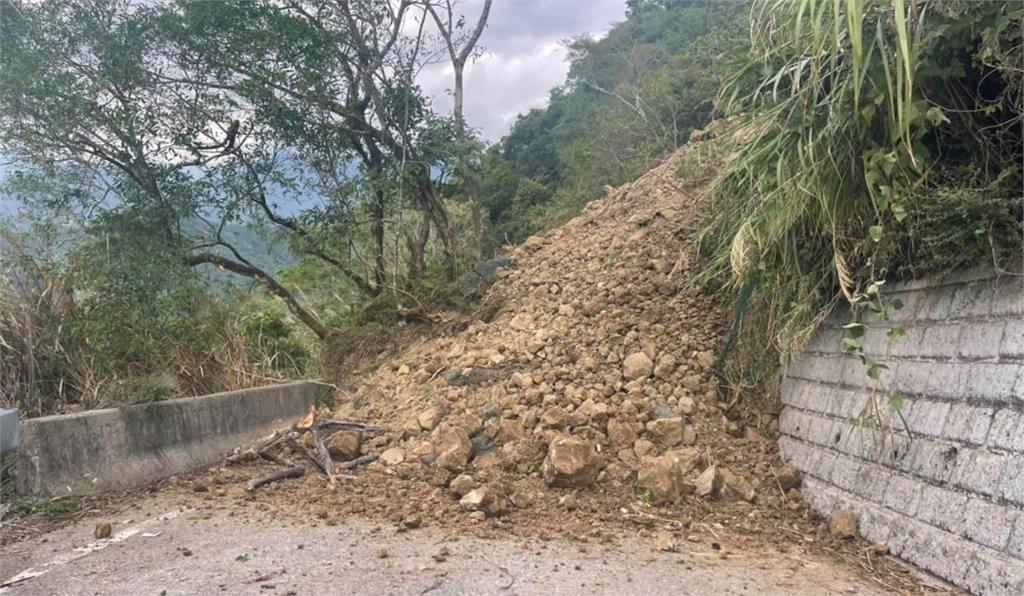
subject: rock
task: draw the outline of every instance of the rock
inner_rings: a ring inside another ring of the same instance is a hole
[[[756,491],[751,483],[741,477],[726,470],[723,470],[722,473],[724,477],[724,487],[729,494],[748,502],[753,502],[756,497]]]
[[[647,432],[653,442],[659,447],[663,449],[668,449],[677,445],[682,442],[685,427],[685,423],[681,417],[675,417],[671,418],[664,418],[653,420],[646,425]]]
[[[565,427],[568,421],[569,415],[564,408],[558,406],[554,406],[544,411],[540,419],[540,424],[545,428],[556,429],[560,429]]]
[[[696,481],[696,493],[700,496],[714,498],[720,496],[724,483],[724,477],[716,466],[710,466],[703,472],[699,476]]]
[[[106,539],[110,537],[112,532],[112,525],[108,522],[102,522],[96,524],[94,530],[94,537],[97,539]]]
[[[466,511],[477,511],[482,512],[489,517],[499,516],[507,512],[509,505],[507,498],[499,491],[493,487],[481,487],[472,490],[464,495],[460,500],[459,504],[462,509]]]
[[[628,355],[623,362],[623,374],[626,380],[632,380],[649,377],[653,371],[654,365],[650,358],[644,352],[638,352]]]
[[[695,358],[700,365],[706,369],[710,369],[714,364],[716,359],[714,353],[711,351],[701,351],[696,354]]]
[[[564,436],[555,439],[550,443],[548,453],[542,465],[542,471],[545,482],[550,486],[569,487],[583,487],[593,484],[604,465],[600,456],[594,448],[592,444],[578,437],[572,436]]]
[[[434,464],[445,469],[455,471],[466,465],[472,453],[472,447],[468,434],[461,428],[448,423],[442,423],[434,431],[432,438],[437,456]]]
[[[424,441],[412,450],[411,455],[413,456],[426,465],[430,465],[436,458],[436,453],[432,443],[428,441]]]
[[[516,372],[511,375],[510,379],[514,385],[522,389],[526,389],[530,388],[533,384],[533,380],[530,375],[519,372]]]
[[[854,539],[858,537],[858,532],[855,518],[851,511],[845,510],[840,510],[833,513],[830,519],[829,528],[831,535],[837,538],[844,539]]]
[[[637,438],[637,433],[631,425],[616,418],[612,418],[607,423],[606,432],[611,445],[617,448],[623,448],[632,447]]]
[[[360,456],[360,449],[362,441],[362,434],[357,431],[341,431],[330,436],[326,442],[327,449],[331,456],[338,459],[346,460],[350,460]]]
[[[670,380],[677,367],[676,357],[671,354],[664,354],[658,361],[657,366],[653,369],[653,374],[658,378],[666,381]]]
[[[676,417],[676,414],[672,408],[666,404],[660,403],[652,409],[650,416],[652,420],[656,420]]]
[[[676,552],[677,549],[677,545],[674,538],[670,532],[662,531],[657,534],[655,549],[662,552]]]
[[[785,493],[791,489],[797,488],[801,485],[802,479],[802,473],[795,467],[786,463],[775,472],[779,483]]]
[[[509,325],[512,329],[520,331],[526,331],[531,329],[533,325],[533,319],[527,314],[521,313],[514,316],[510,321]]]
[[[701,377],[695,374],[691,374],[683,377],[680,383],[681,385],[692,392],[696,392],[700,388],[701,384]]]
[[[419,528],[422,524],[422,518],[417,514],[411,514],[402,519],[401,525],[406,529],[412,529]]]
[[[691,425],[686,425],[684,428],[682,437],[681,444],[685,446],[692,446],[696,444],[697,440],[697,436],[696,429]]]
[[[478,486],[476,481],[472,477],[467,474],[462,474],[455,477],[449,484],[449,490],[456,496],[461,498]]]
[[[417,417],[417,421],[420,427],[425,430],[431,431],[441,422],[442,416],[441,412],[436,407],[431,407],[421,412]]]
[[[475,511],[480,510],[486,496],[486,491],[480,488],[476,488],[471,490],[462,496],[459,502],[460,508],[466,511]]]
[[[679,398],[677,407],[681,413],[687,415],[692,414],[696,406],[695,402],[693,398],[684,396]]]
[[[405,452],[400,448],[394,447],[386,450],[380,455],[379,459],[384,465],[393,466],[403,463],[405,459]]]
[[[495,442],[491,437],[481,431],[471,438],[471,445],[474,457],[476,457],[491,451],[495,447]]]
[[[643,459],[637,477],[636,485],[649,489],[651,504],[668,503],[675,502],[680,496],[694,492],[694,486],[686,482],[685,478],[697,465],[700,459],[699,453],[694,450],[680,450],[657,457],[648,457]]]
[[[874,543],[870,548],[873,555],[879,556],[883,556],[889,554],[890,550],[888,545],[885,543]]]
[[[646,439],[638,439],[633,445],[634,452],[637,458],[641,459],[656,452],[657,448],[652,442]]]

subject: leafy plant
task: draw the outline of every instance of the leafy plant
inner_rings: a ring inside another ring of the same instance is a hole
[[[926,0],[758,0],[753,8],[750,59],[724,86],[718,103],[734,119],[723,166],[707,206],[698,245],[708,264],[700,282],[726,285],[735,295],[751,277],[758,276],[756,310],[763,310],[768,324],[758,336],[775,344],[784,357],[803,342],[836,303],[860,301],[873,287],[924,256],[906,249],[907,227],[920,225],[908,219],[919,212],[915,201],[929,190],[944,169],[971,163],[991,183],[1004,171],[1018,172],[1022,156],[1020,129],[1020,78],[1006,49],[1020,46],[1024,6],[1013,2],[949,3]],[[1020,214],[1003,211],[998,227],[1020,231]]]

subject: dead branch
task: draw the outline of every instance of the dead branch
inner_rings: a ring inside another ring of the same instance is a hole
[[[306,470],[300,466],[295,466],[282,470],[276,471],[256,479],[250,480],[247,486],[247,491],[253,491],[260,487],[279,480],[302,477]]]
[[[282,478],[292,478],[296,468],[304,470],[302,466],[297,465],[281,451],[286,450],[301,457],[320,473],[325,475],[332,489],[338,478],[349,479],[354,477],[339,473],[343,470],[351,470],[359,466],[377,460],[378,454],[368,454],[339,465],[334,462],[327,447],[324,437],[339,431],[351,431],[372,433],[386,431],[384,426],[341,420],[320,418],[317,406],[311,406],[307,414],[289,427],[276,430],[269,435],[257,440],[247,447],[239,447],[226,457],[226,463],[231,464],[263,458],[287,468],[251,482],[248,484],[250,490]],[[315,455],[299,441],[307,433],[311,433],[316,451]]]

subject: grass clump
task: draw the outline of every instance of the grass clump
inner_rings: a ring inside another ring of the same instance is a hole
[[[733,298],[749,287],[754,296],[744,304],[747,340],[757,344],[755,360],[765,360],[765,344],[776,346],[775,365],[800,346],[831,308],[840,301],[859,302],[879,281],[991,260],[1021,246],[1021,213],[1010,201],[1020,196],[1022,82],[1020,75],[1021,22],[1024,6],[1016,2],[940,2],[933,0],[758,0],[752,13],[750,57],[724,87],[718,104],[730,118],[732,132],[721,139],[723,166],[714,181],[698,240],[708,266],[699,282],[726,289]],[[954,246],[968,246],[960,258],[941,257]],[[969,184],[952,172],[970,171]]]

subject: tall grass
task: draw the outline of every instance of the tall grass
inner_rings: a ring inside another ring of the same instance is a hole
[[[745,141],[736,143],[714,186],[698,241],[709,263],[701,281],[723,284],[735,292],[755,277],[758,297],[751,308],[763,309],[771,339],[784,355],[797,348],[837,301],[857,301],[873,283],[890,276],[902,257],[900,232],[913,200],[930,182],[935,169],[963,163],[979,164],[995,178],[1020,164],[1020,79],[1013,56],[1020,53],[1022,5],[1016,2],[940,2],[932,0],[758,0],[753,7],[750,58],[726,84],[718,102]]]

